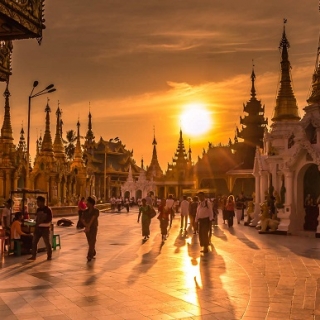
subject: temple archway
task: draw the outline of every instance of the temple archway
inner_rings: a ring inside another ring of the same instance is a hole
[[[300,171],[298,176],[297,183],[298,190],[297,190],[298,216],[297,226],[299,229],[303,229],[307,231],[316,231],[318,223],[318,219],[319,211],[317,203],[320,195],[320,172],[317,165],[313,164],[308,164],[303,167]],[[302,188],[300,187],[302,184]]]
[[[124,195],[124,199],[128,199],[126,198],[130,199],[130,192],[129,191],[125,191]]]
[[[136,193],[136,199],[141,199],[142,197],[142,190],[137,190]]]

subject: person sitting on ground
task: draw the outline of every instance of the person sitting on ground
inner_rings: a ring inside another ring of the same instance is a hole
[[[33,236],[22,231],[21,227],[21,223],[23,220],[23,213],[21,212],[17,212],[16,214],[15,212],[15,217],[13,222],[11,226],[11,239],[17,240],[21,240],[22,246],[22,251],[21,249],[22,254],[27,254],[31,252],[32,246]]]

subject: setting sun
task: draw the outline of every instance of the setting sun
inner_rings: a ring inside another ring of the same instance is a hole
[[[194,136],[198,136],[205,133],[210,130],[212,123],[211,115],[204,105],[200,103],[194,103],[186,106],[184,111],[180,117],[181,125],[183,132]]]

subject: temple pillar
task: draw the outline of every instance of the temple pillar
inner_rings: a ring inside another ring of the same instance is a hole
[[[260,219],[260,208],[261,198],[260,185],[260,181],[261,179],[260,174],[256,174],[254,175],[255,179],[255,195],[254,212],[254,216],[252,220],[249,225],[250,226],[255,227],[258,223]]]
[[[60,206],[63,202],[61,195],[61,180],[59,179],[57,183],[57,196],[56,194],[57,200],[57,204]]]
[[[5,192],[5,198],[9,198],[9,194],[11,190],[12,186],[11,184],[12,184],[10,171],[6,171],[6,177]]]
[[[18,188],[18,183],[19,177],[15,171],[13,183],[13,190],[17,190]]]

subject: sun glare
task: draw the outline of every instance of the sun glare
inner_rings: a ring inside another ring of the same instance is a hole
[[[192,103],[194,104],[187,105],[184,112],[180,115],[181,126],[184,133],[189,134],[193,136],[198,136],[207,132],[210,130],[212,123],[211,115],[210,114],[203,104],[199,103]]]

